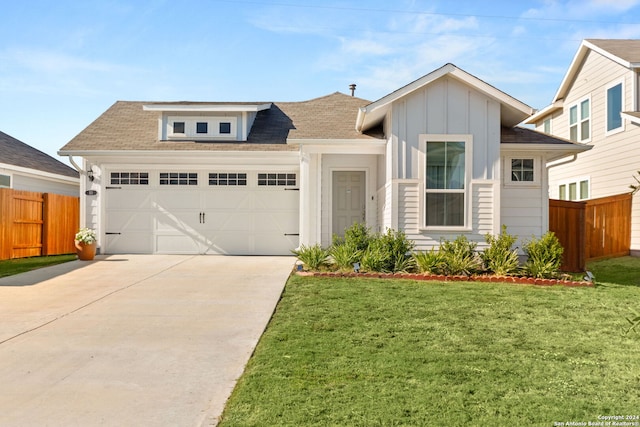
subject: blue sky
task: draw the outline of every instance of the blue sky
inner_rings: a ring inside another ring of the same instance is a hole
[[[0,31],[0,130],[52,155],[117,100],[162,101],[302,101],[338,91],[348,93],[348,84],[357,83],[357,96],[373,101],[449,62],[451,62],[533,107],[542,109],[550,102],[583,38],[640,38],[640,0],[536,0],[529,1],[417,0],[411,1],[215,0],[86,1],[66,0],[47,1],[33,0],[3,4]]]

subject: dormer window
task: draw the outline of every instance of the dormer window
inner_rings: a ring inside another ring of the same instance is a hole
[[[173,133],[176,134],[184,134],[185,132],[185,122],[174,122],[173,125]]]
[[[208,132],[208,123],[206,122],[197,122],[196,125],[196,133],[201,134],[207,134]]]
[[[212,141],[218,139],[222,140],[237,139],[238,130],[238,117],[192,116],[168,116],[166,124],[167,140],[175,139],[179,139],[183,140],[187,139]]]

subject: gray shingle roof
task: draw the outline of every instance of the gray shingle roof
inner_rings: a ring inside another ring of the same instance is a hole
[[[74,169],[54,158],[30,146],[25,143],[0,131],[0,163],[3,163],[44,172],[70,177],[78,177],[78,172]]]
[[[579,145],[569,140],[550,135],[527,128],[516,126],[517,127],[509,128],[505,127],[501,128],[501,143],[535,144],[569,145]]]
[[[250,133],[246,142],[158,141],[158,123],[159,111],[143,111],[143,105],[153,104],[157,105],[178,103],[162,103],[118,101],[62,148],[61,151],[143,150],[178,151],[200,150],[207,151],[231,150],[248,151],[282,151],[297,150],[297,147],[286,144],[287,139],[372,139],[373,137],[359,133],[354,129],[358,108],[367,105],[369,101],[337,92],[326,96],[302,102],[284,102],[272,103],[271,108],[258,112]],[[250,104],[248,103],[198,103],[180,102],[186,105],[216,104],[225,105]]]
[[[586,41],[604,50],[625,61],[632,63],[640,63],[640,40],[636,39],[587,39]]]

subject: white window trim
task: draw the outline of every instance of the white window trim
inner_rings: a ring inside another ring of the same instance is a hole
[[[8,171],[0,171],[0,175],[7,176],[9,177],[9,185],[8,187],[0,185],[0,188],[13,188],[14,182],[14,178],[13,174]]]
[[[560,199],[559,188],[560,186],[565,185],[567,194],[567,199],[562,199],[568,201],[582,201],[591,199],[591,183],[590,176],[581,176],[583,177],[574,178],[558,182],[556,189],[558,192],[557,198]],[[580,188],[580,183],[583,181],[587,181],[587,184],[589,196],[588,198],[583,198],[579,197],[574,200],[569,200],[569,184],[576,184],[577,196],[580,196],[579,192]]]
[[[418,199],[419,207],[419,217],[420,219],[418,229],[420,231],[472,231],[472,199],[471,186],[473,167],[473,135],[467,134],[419,134],[419,195]],[[426,226],[426,209],[425,204],[426,200],[426,147],[428,141],[437,142],[465,142],[465,183],[464,194],[465,198],[464,209],[464,226]]]
[[[612,130],[608,130],[608,90],[620,84],[621,86],[621,113],[625,111],[625,86],[624,77],[611,83],[605,87],[604,100],[605,98],[605,136],[609,136],[625,131],[626,121],[622,116],[621,119],[621,126]]]
[[[571,140],[571,135],[570,130],[572,126],[570,120],[571,120],[570,113],[571,108],[577,107],[577,125],[578,137],[576,142],[581,143],[587,143],[591,141],[593,133],[592,101],[590,93],[589,95],[582,98],[573,103],[568,107],[567,112],[567,120],[568,132],[567,139]],[[581,125],[583,120],[581,118],[581,103],[587,100],[589,101],[589,138],[581,139]]]
[[[548,134],[548,135],[552,135],[553,131],[553,119],[550,115],[549,117],[543,120],[542,122],[541,129],[542,127],[542,132]],[[548,120],[549,124],[549,132],[545,132],[545,124]]]
[[[515,187],[522,188],[526,187],[531,188],[539,188],[541,185],[541,176],[540,167],[542,163],[541,157],[528,155],[511,155],[503,157],[504,161],[502,171],[503,169],[505,177],[503,181],[505,187]],[[513,159],[532,159],[534,162],[533,170],[534,174],[534,181],[512,181],[512,172],[511,167]]]
[[[167,139],[184,139],[186,138],[196,140],[207,140],[213,138],[227,140],[231,139],[233,140],[237,139],[238,129],[238,118],[231,116],[168,116],[166,128]],[[174,122],[185,122],[185,133],[173,133],[173,127]],[[231,133],[219,133],[220,123],[231,123]],[[208,125],[208,133],[197,133],[197,123],[206,122]]]

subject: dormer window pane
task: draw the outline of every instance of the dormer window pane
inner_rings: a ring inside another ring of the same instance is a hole
[[[199,134],[204,134],[208,133],[208,123],[206,122],[197,122],[196,127],[196,132]]]
[[[173,133],[176,134],[184,134],[185,132],[185,122],[174,122],[173,125]]]
[[[229,122],[220,122],[219,127],[219,133],[222,134],[230,134],[231,132],[231,123]]]

